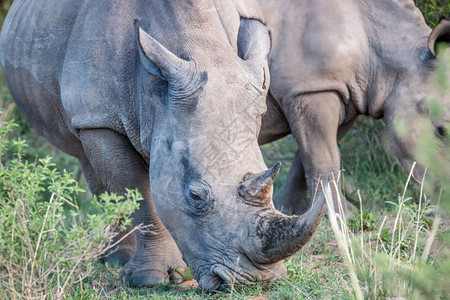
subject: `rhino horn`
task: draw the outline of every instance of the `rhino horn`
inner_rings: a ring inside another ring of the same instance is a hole
[[[254,243],[251,247],[251,254],[250,255],[255,262],[266,264],[274,263],[290,256],[299,251],[310,239],[320,223],[324,215],[326,208],[325,194],[329,192],[329,187],[326,183],[320,196],[310,208],[309,210],[302,215],[292,216],[285,215],[274,209],[268,209],[262,210],[255,216],[254,223],[254,231],[250,233],[250,240]]]
[[[442,17],[439,22],[433,30],[430,35],[428,41],[428,46],[432,54],[436,57],[437,55],[437,50],[436,45],[441,42],[450,43],[450,18],[448,18]]]
[[[273,166],[267,170],[257,174],[249,176],[250,178],[241,183],[238,189],[239,196],[242,198],[245,203],[254,206],[258,206],[262,207],[269,206],[271,200],[272,190],[272,186],[276,176],[280,169],[281,165],[280,161]]]
[[[188,76],[193,76],[193,62],[182,59],[163,46],[156,40],[142,29],[139,20],[135,20],[135,25],[137,29],[139,54],[141,62],[147,72],[169,82],[175,82]],[[187,81],[185,79],[181,81]]]

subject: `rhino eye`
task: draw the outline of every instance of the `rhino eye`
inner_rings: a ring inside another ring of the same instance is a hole
[[[190,195],[192,200],[196,201],[200,201],[201,200],[201,196],[194,191],[190,191]]]
[[[196,181],[191,183],[188,188],[186,195],[187,204],[191,213],[197,216],[203,216],[207,214],[212,209],[213,205],[214,199],[211,188],[207,182],[200,180],[202,181]]]
[[[441,126],[437,126],[435,129],[435,133],[436,137],[437,137],[442,140],[446,138],[447,138],[447,131],[445,127]]]

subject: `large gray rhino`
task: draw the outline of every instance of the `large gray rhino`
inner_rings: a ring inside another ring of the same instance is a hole
[[[258,140],[262,144],[270,142],[292,132],[298,144],[299,148],[284,186],[275,197],[274,203],[277,208],[301,214],[308,206],[308,190],[314,195],[317,181],[326,171],[338,171],[340,167],[339,139],[350,129],[359,115],[367,115],[376,119],[383,118],[386,125],[388,143],[392,146],[393,152],[409,172],[413,161],[422,162],[414,154],[417,143],[424,135],[435,135],[438,142],[446,139],[449,119],[449,97],[440,93],[435,80],[437,58],[435,45],[439,42],[450,42],[450,20],[444,18],[432,32],[426,24],[422,15],[411,0],[259,0],[272,36],[273,43],[269,61],[271,84],[268,99],[268,112],[263,118],[262,129]],[[439,117],[428,114],[426,97],[432,97],[443,110]],[[414,168],[414,177],[419,180],[423,178],[424,166],[420,165]],[[396,123],[406,129],[400,136],[394,129]],[[450,55],[450,50],[441,55]]]
[[[79,160],[92,192],[98,194],[104,191],[122,193],[125,188],[138,188],[145,198],[134,217],[133,224],[151,225],[150,230],[136,233],[136,252],[133,244],[122,243],[110,258],[126,264],[121,271],[121,280],[132,286],[150,286],[167,280],[180,281],[180,275],[170,270],[185,270],[185,260],[202,289],[217,289],[227,285],[274,280],[286,274],[282,259],[294,253],[306,243],[322,218],[325,206],[322,198],[305,216],[288,217],[276,211],[272,203],[272,184],[279,168],[278,164],[268,170],[263,161],[257,142],[269,81],[267,58],[270,46],[269,36],[263,22],[259,6],[254,1],[168,0],[84,0],[16,0],[11,7],[1,32],[0,45],[2,68],[12,96],[28,121],[54,145]]]

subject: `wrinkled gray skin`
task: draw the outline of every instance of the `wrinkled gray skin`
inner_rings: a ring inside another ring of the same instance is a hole
[[[314,195],[317,181],[326,171],[338,171],[340,167],[340,155],[337,142],[351,127],[359,115],[367,115],[376,119],[383,118],[386,125],[386,141],[408,173],[413,161],[421,161],[414,153],[417,142],[425,135],[436,135],[437,140],[445,139],[446,129],[450,120],[448,95],[441,95],[434,82],[437,59],[435,49],[436,41],[450,42],[450,21],[444,19],[430,36],[431,30],[425,23],[422,15],[411,0],[259,0],[272,36],[273,45],[269,60],[271,83],[268,99],[268,111],[263,118],[263,123],[259,140],[261,144],[270,142],[292,132],[299,146],[298,150],[286,182],[274,199],[275,206],[279,209],[290,212],[301,213],[308,207],[308,190]],[[426,96],[433,98],[443,109],[442,117],[432,119],[427,110]],[[394,131],[394,125],[401,123],[406,127],[405,135],[401,136]],[[414,178],[422,180],[424,167],[419,165],[414,170]],[[450,55],[448,50],[441,55]],[[421,131],[419,124],[425,126]]]
[[[204,0],[186,1],[172,0],[156,1],[132,0],[126,1],[16,0],[9,11],[0,38],[1,63],[6,80],[14,99],[28,121],[55,146],[78,158],[93,193],[98,194],[104,191],[123,193],[125,188],[138,188],[144,197],[139,210],[133,217],[133,226],[143,223],[151,228],[120,244],[117,251],[104,259],[125,264],[121,271],[122,282],[132,286],[151,286],[169,279],[177,282],[183,280],[175,270],[184,270],[187,263],[202,289],[218,289],[231,285],[274,280],[285,275],[282,259],[296,252],[307,242],[322,218],[325,207],[323,198],[303,216],[288,217],[276,211],[272,203],[272,183],[279,169],[278,164],[267,170],[262,158],[257,141],[269,82],[267,63],[270,41],[257,4],[251,1],[232,1],[225,3]]]

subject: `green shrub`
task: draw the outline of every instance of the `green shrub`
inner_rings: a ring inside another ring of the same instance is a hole
[[[27,147],[26,143],[20,139],[9,141],[8,134],[15,125],[11,122],[4,122],[0,128],[0,299],[27,299],[34,298],[61,299],[74,289],[82,285],[83,281],[93,270],[91,264],[111,246],[109,241],[114,237],[117,231],[130,224],[129,216],[139,207],[137,201],[142,198],[137,191],[127,191],[126,197],[105,194],[93,202],[96,213],[81,215],[74,196],[83,191],[68,172],[58,172],[50,156],[30,162],[23,159],[22,154]],[[12,146],[14,150],[12,159],[4,160],[5,151]]]
[[[450,2],[447,0],[413,0],[422,13],[426,21],[429,26],[434,27],[437,23],[439,19],[442,15],[450,16]]]

